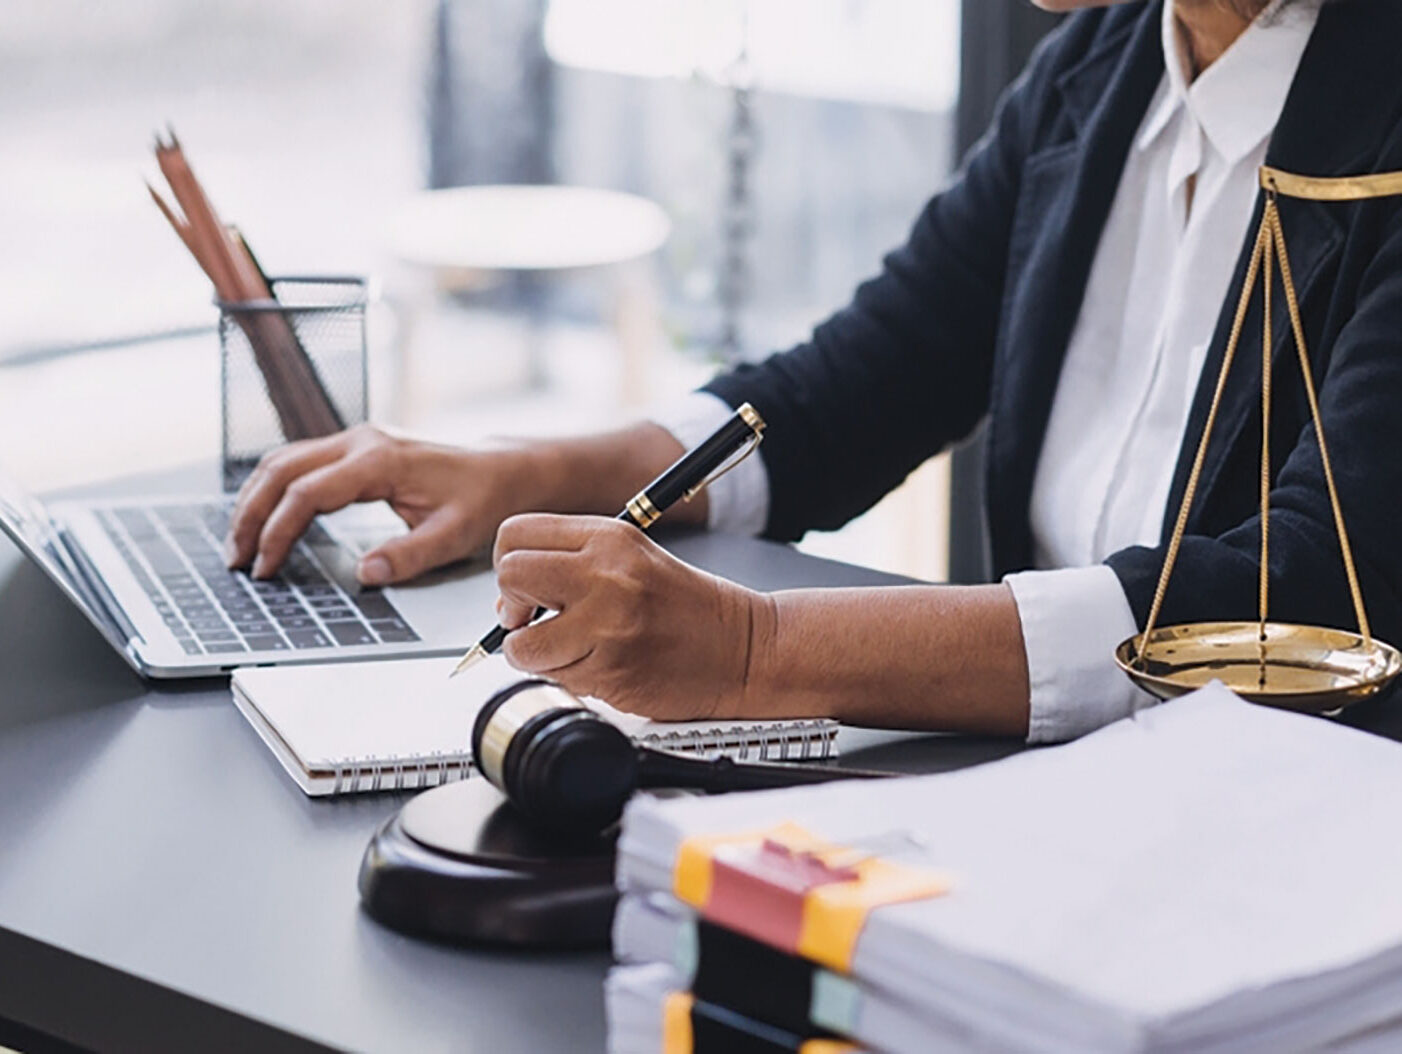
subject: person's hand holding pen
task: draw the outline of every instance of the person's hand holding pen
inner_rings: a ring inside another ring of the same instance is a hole
[[[729,718],[754,711],[755,703],[746,699],[751,661],[772,634],[772,603],[767,596],[696,569],[673,557],[633,525],[610,518],[529,514],[509,518],[498,531],[494,557],[501,597],[496,608],[501,625],[510,631],[501,650],[513,667],[550,678],[576,694],[603,698],[619,708],[666,720]],[[559,614],[529,624],[539,607]]]

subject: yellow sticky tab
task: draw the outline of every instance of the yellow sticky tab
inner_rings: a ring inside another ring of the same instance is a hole
[[[861,1049],[856,1045],[847,1041],[828,1038],[817,1038],[807,1040],[800,1045],[798,1054],[855,1054]]]
[[[693,1004],[693,996],[686,992],[672,992],[667,995],[663,1009],[663,1054],[693,1054],[694,1040],[691,1015]]]
[[[849,972],[857,941],[869,913],[877,907],[943,895],[949,888],[949,880],[938,873],[909,867],[882,858],[867,858],[854,864],[859,877],[855,880],[822,885],[810,890],[804,898],[801,927],[796,949],[800,955],[843,973]],[[833,860],[841,859],[839,854],[833,854]]]
[[[678,899],[701,910],[709,903],[713,882],[712,863],[716,849],[722,846],[749,843],[760,844],[767,839],[781,843],[796,851],[819,848],[827,845],[797,824],[788,821],[772,828],[749,832],[692,837],[684,840],[679,848],[673,874],[673,893]]]

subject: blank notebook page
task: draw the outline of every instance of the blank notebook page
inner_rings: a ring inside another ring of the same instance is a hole
[[[449,680],[455,659],[441,658],[241,669],[234,674],[234,682],[308,769],[327,768],[350,759],[384,759],[432,756],[436,753],[467,753],[477,711],[497,690],[523,678],[501,658],[493,656]]]

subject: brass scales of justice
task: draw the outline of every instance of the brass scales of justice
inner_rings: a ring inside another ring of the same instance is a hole
[[[1328,452],[1277,200],[1279,196],[1322,202],[1356,201],[1402,194],[1402,172],[1335,178],[1302,177],[1264,166],[1259,178],[1266,195],[1263,214],[1212,401],[1187,482],[1144,631],[1122,642],[1115,651],[1116,664],[1141,688],[1162,699],[1177,697],[1217,679],[1249,701],[1305,712],[1330,713],[1383,691],[1402,671],[1402,657],[1396,648],[1372,636]],[[1264,326],[1261,374],[1260,571],[1257,621],[1207,622],[1158,627],[1157,622],[1179,550],[1219,408],[1258,280],[1262,278]],[[1273,270],[1278,267],[1359,632],[1268,621],[1272,314]]]

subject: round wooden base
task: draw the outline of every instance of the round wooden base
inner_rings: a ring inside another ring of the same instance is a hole
[[[483,778],[475,777],[421,793],[377,830],[362,861],[358,884],[364,909],[380,923],[399,931],[446,942],[544,948],[606,947],[617,894],[613,884],[614,846],[612,837],[595,837],[575,843],[533,830],[509,806],[503,796]]]

